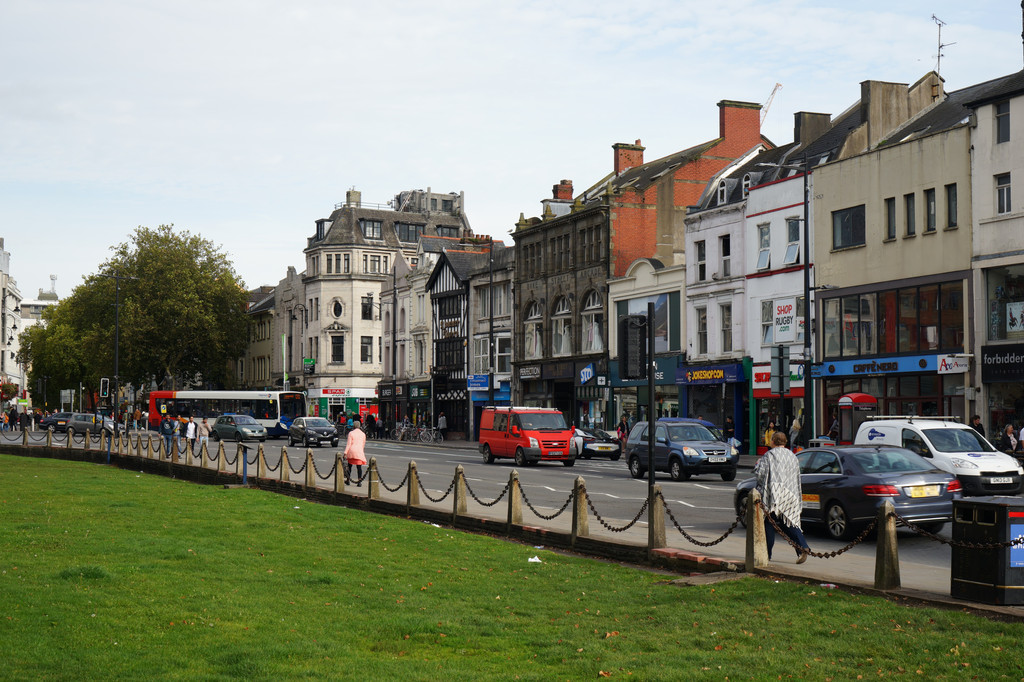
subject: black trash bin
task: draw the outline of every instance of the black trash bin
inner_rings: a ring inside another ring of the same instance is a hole
[[[1024,605],[1024,543],[1016,546],[981,549],[953,545],[951,555],[951,596],[976,602],[1003,605]],[[953,521],[952,536],[955,543],[995,544],[1009,542],[1024,535],[1024,498],[992,496],[954,500],[953,505]]]

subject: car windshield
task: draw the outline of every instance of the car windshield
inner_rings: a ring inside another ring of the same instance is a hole
[[[886,473],[910,471],[925,471],[935,468],[920,456],[906,449],[881,449],[876,452],[852,452],[848,456],[854,460],[865,473]]]
[[[329,428],[333,425],[324,418],[307,418],[305,421],[305,425],[308,427],[325,427]]]
[[[707,428],[699,424],[682,424],[680,425],[668,425],[668,432],[670,441],[709,441],[718,440]]]
[[[258,426],[259,424],[253,417],[246,415],[238,415],[234,417],[234,421],[236,425],[254,426]]]
[[[531,413],[526,412],[517,414],[523,429],[530,430],[565,430],[568,428],[561,412],[553,412]]]
[[[971,428],[934,428],[921,430],[936,451],[949,453],[966,452],[995,452],[996,450],[987,440]]]

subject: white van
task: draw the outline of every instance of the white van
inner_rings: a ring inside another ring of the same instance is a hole
[[[875,416],[859,425],[853,444],[883,444],[904,447],[926,458],[938,468],[955,475],[961,483],[964,495],[1017,495],[1021,490],[1024,471],[1016,459],[999,451],[971,427],[960,423],[953,417]]]

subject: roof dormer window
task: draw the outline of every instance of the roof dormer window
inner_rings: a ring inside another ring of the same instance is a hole
[[[725,204],[727,195],[727,184],[724,179],[719,182],[718,190],[717,203],[721,205]]]
[[[742,183],[742,195],[745,199],[749,192],[751,184],[751,177],[749,173],[743,176]]]

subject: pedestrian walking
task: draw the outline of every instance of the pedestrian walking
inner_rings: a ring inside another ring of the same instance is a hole
[[[208,447],[208,442],[211,431],[210,426],[206,417],[203,417],[197,428],[200,453],[204,447]]]
[[[352,466],[355,465],[357,472],[357,479],[356,486],[361,487],[362,471],[362,467],[367,463],[365,457],[365,443],[366,439],[365,434],[359,426],[359,422],[357,418],[354,422],[355,427],[350,430],[347,440],[344,455],[346,463],[345,470],[345,483],[350,485],[351,481]]]
[[[982,424],[980,415],[975,414],[971,418],[970,424],[972,428],[982,436],[985,437],[985,430]]]
[[[138,430],[142,414],[139,408],[137,406],[133,413],[133,429]]]
[[[800,521],[802,498],[799,463],[793,452],[786,447],[787,437],[783,432],[775,432],[772,437],[772,448],[759,459],[755,467],[756,488],[761,495],[762,502],[768,513],[765,518],[765,529],[768,558],[771,560],[775,537],[775,524],[799,546],[796,563],[803,564],[811,551],[801,530]]]
[[[189,452],[194,455],[195,451],[195,444],[197,436],[198,436],[197,425],[194,420],[194,417],[190,415],[187,424],[185,424],[185,436],[188,443]]]
[[[377,430],[376,420],[373,414],[369,413],[366,419],[366,434],[368,438],[375,439]]]
[[[625,453],[626,443],[628,439],[629,427],[626,414],[623,414],[620,419],[617,429],[617,434],[621,447],[620,452]]]
[[[447,441],[447,432],[448,428],[445,413],[441,411],[438,417],[437,427],[440,432],[443,439]]]
[[[165,458],[169,459],[171,455],[172,440],[176,432],[176,423],[168,416],[161,421],[159,429],[159,433],[164,442],[164,450]]]
[[[1014,432],[1014,428],[1012,424],[1008,423],[1005,428],[999,442],[999,449],[1003,452],[1007,454],[1013,455],[1018,449],[1019,442]]]
[[[799,441],[801,430],[801,425],[798,419],[793,419],[789,432],[789,442],[794,449],[803,444]]]

